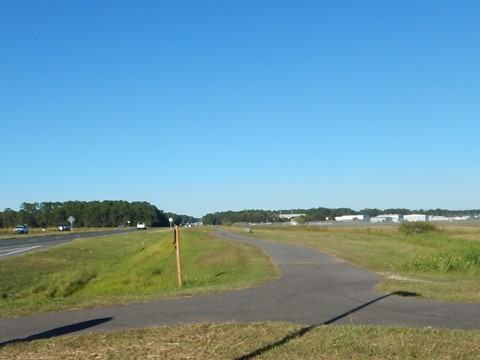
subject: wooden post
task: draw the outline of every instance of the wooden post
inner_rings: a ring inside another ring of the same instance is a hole
[[[179,287],[182,287],[181,265],[180,249],[180,245],[179,226],[175,224],[175,230],[174,228],[175,236],[176,258],[177,258],[177,271],[178,283]]]

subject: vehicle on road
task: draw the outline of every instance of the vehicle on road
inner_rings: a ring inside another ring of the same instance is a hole
[[[146,230],[147,228],[146,224],[144,223],[146,222],[138,222],[137,225],[137,230]]]
[[[62,224],[57,227],[59,231],[70,231],[71,229],[70,225],[66,224]]]
[[[13,234],[28,234],[29,230],[27,226],[25,225],[17,225],[13,230]]]

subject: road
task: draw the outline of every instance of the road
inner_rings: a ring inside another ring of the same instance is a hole
[[[293,322],[307,325],[306,329],[319,325],[340,324],[401,325],[417,327],[430,327],[464,329],[480,329],[480,304],[466,304],[424,300],[408,296],[413,294],[384,294],[373,289],[380,279],[379,275],[349,265],[337,258],[300,246],[252,239],[219,231],[217,235],[229,240],[246,242],[258,246],[268,253],[283,273],[282,277],[263,286],[221,293],[102,308],[79,310],[0,320],[0,346],[13,342],[41,339],[70,334],[145,328],[164,325],[204,322],[247,322],[280,321]]]
[[[131,231],[129,230],[113,230],[111,231],[85,232],[59,232],[57,235],[33,236],[15,235],[15,237],[11,239],[0,240],[0,259],[19,255],[45,248],[62,244],[80,238],[94,237],[115,234],[124,231]]]

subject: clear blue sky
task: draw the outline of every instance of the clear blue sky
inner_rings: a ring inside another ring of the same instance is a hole
[[[252,209],[270,210],[325,207],[431,209],[479,209],[480,91],[480,1],[282,1],[278,0],[160,1],[30,1],[2,0],[0,4],[0,120],[1,126],[0,209],[18,209],[23,202],[115,200],[146,201],[165,211],[198,216],[217,211]]]

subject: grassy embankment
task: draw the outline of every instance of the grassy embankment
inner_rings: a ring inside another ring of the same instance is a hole
[[[3,259],[0,264],[0,317],[12,316],[93,306],[101,306],[230,289],[245,287],[265,282],[279,275],[276,267],[272,265],[268,256],[252,246],[244,244],[227,242],[214,238],[208,230],[185,229],[181,231],[181,242],[183,286],[178,288],[175,249],[172,244],[173,238],[172,231],[159,230],[137,231],[108,236],[77,240],[65,245],[49,248],[38,252],[12,258]]]
[[[384,274],[384,278],[377,288],[387,293],[401,291],[414,293],[422,297],[441,300],[480,303],[480,225],[472,221],[476,226],[454,226],[446,224],[425,228],[415,229],[416,223],[406,223],[401,227],[396,226],[308,227],[264,227],[254,228],[251,235],[257,238],[270,239],[304,245],[339,257],[354,265]]]

